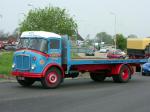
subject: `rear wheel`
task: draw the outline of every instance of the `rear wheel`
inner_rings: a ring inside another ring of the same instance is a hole
[[[106,77],[104,76],[106,75],[102,75],[97,73],[90,73],[90,77],[93,81],[100,82],[104,81]]]
[[[62,79],[62,72],[60,71],[61,70],[55,67],[53,67],[49,69],[46,73],[44,78],[42,78],[41,82],[43,86],[43,87],[48,88],[55,88],[59,86],[62,81],[63,77]]]
[[[24,78],[23,80],[19,78],[21,77],[16,77],[18,83],[23,86],[26,87],[28,87],[32,85],[35,81],[35,79],[31,78]]]
[[[145,76],[146,75],[143,71],[142,74],[142,76]]]
[[[117,82],[124,83],[128,82],[131,77],[131,73],[129,68],[127,67],[129,66],[123,65],[120,70],[120,73],[118,75],[114,76],[113,77],[114,82]]]

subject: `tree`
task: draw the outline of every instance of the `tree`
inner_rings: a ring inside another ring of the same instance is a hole
[[[27,15],[24,19],[22,23],[20,23],[20,25],[19,29],[21,32],[26,31],[38,31],[40,30],[45,31],[54,32],[58,34],[69,34],[67,35],[71,36],[76,33],[77,25],[73,18],[73,17],[70,16],[66,10],[67,9],[62,9],[58,7],[54,7],[50,6],[51,7],[46,7],[43,9],[38,9],[30,10]]]
[[[112,44],[113,42],[112,36],[108,34],[105,32],[101,32],[96,34],[97,40],[98,43],[105,42],[107,44]]]
[[[127,43],[127,39],[121,34],[117,34],[116,37],[116,42],[117,48],[124,50],[126,49]]]

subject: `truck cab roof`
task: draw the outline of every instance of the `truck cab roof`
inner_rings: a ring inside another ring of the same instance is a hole
[[[27,37],[31,37],[31,38],[33,37],[42,38],[40,37],[45,38],[51,38],[49,37],[61,38],[61,36],[55,33],[43,31],[26,31],[21,34],[21,38]]]

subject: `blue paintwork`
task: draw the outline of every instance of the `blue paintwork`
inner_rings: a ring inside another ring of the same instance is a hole
[[[149,74],[150,76],[150,63],[146,63],[142,65],[142,72],[146,74]]]
[[[17,66],[12,70],[16,71],[15,70],[21,71],[32,72],[37,73],[41,73],[48,63],[52,61],[51,59],[47,59],[46,57],[36,53],[26,50],[22,50],[20,51],[16,51],[14,54],[14,61],[13,63],[17,64],[19,61],[20,63],[18,67]],[[24,63],[28,63],[28,62],[25,62],[25,61],[23,63],[21,58],[20,59],[20,60],[15,57],[19,56],[22,57],[23,56],[27,56],[29,57],[29,64],[29,65],[24,64]],[[40,64],[40,60],[43,60],[45,63],[42,65]],[[32,70],[31,68],[34,64],[35,65],[35,69]],[[36,57],[36,59],[34,62],[33,58]]]
[[[60,48],[58,49],[51,49],[49,44],[48,47],[48,53],[51,54],[62,54],[61,49],[62,49],[62,45],[61,42],[62,43],[60,38],[55,38],[51,37],[47,40],[49,40],[49,43],[52,39],[59,40],[60,41],[59,45],[60,44]],[[62,61],[61,57],[51,57],[50,60],[51,58],[53,62],[50,62],[53,63],[57,64],[61,66],[62,65]],[[49,64],[50,64],[50,63],[49,63]]]
[[[20,51],[16,51],[14,54],[14,57],[13,64],[17,65],[11,70],[15,71],[26,72],[38,73],[42,73],[42,72],[46,67],[47,65],[52,64],[56,64],[61,66],[62,64],[61,57],[51,56],[53,57],[46,57],[38,53],[30,51],[31,50],[18,50]],[[59,39],[60,41],[60,49],[51,49],[49,44],[48,44],[48,50],[49,49],[47,54],[61,54],[61,39],[59,38],[55,38],[49,37],[51,38],[47,38],[48,42],[49,43],[52,38],[53,39]],[[32,66],[35,66],[34,70],[33,68],[32,70]],[[32,58],[36,57],[36,60],[35,60]],[[42,60],[42,65],[41,63]]]
[[[100,60],[96,59],[95,60],[93,59],[94,60],[90,59],[91,60],[85,59],[81,59],[83,60],[71,60],[70,64],[72,65],[76,65],[89,64],[114,64],[127,63],[127,64],[130,63],[146,63],[147,61],[147,59],[122,59],[124,60],[119,59],[115,59],[109,60],[111,59],[104,59],[106,60],[102,59],[98,59]]]

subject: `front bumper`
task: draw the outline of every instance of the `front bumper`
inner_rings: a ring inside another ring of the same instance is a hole
[[[35,78],[40,78],[44,77],[42,73],[37,73],[25,72],[13,71],[10,73],[14,76],[26,77]]]

